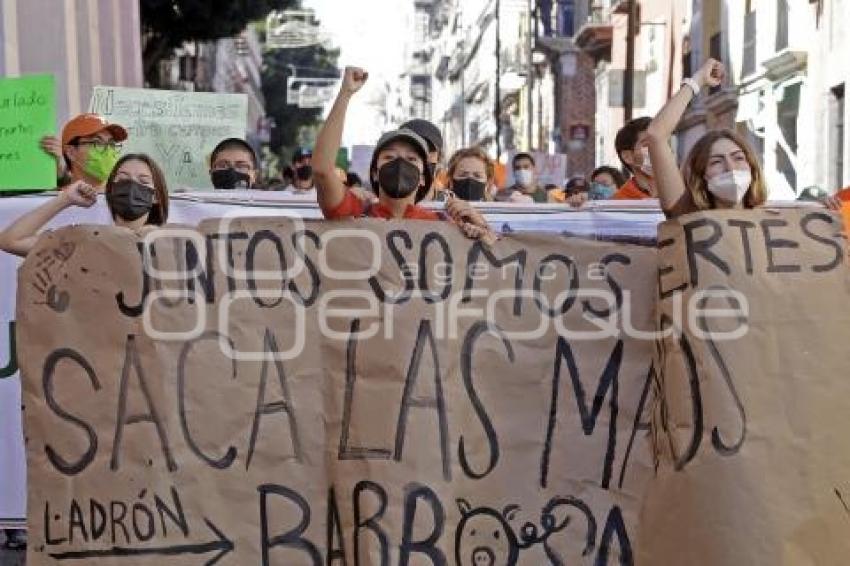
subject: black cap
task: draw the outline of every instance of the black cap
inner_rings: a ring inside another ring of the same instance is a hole
[[[436,125],[429,121],[424,119],[412,119],[401,125],[399,129],[406,129],[411,130],[424,139],[428,146],[430,152],[436,151],[443,154],[443,138],[440,130]]]
[[[411,130],[407,129],[400,129],[384,133],[379,140],[373,152],[370,167],[370,176],[377,168],[377,163],[379,152],[392,142],[399,140],[405,141],[411,144],[415,149],[423,161],[423,172],[425,179],[425,185],[418,190],[416,196],[416,202],[420,201],[427,195],[433,181],[433,176],[428,165],[428,146],[426,140],[421,137]],[[377,194],[379,190],[379,184],[376,179],[372,179],[371,184]]]

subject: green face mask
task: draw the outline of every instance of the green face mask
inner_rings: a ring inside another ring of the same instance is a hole
[[[88,152],[86,161],[82,170],[88,175],[99,182],[104,182],[108,177],[117,162],[119,158],[119,151],[114,148],[106,148],[102,149],[91,147]]]

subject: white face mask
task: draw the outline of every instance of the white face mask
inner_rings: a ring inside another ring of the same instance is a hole
[[[716,197],[728,203],[739,203],[747,192],[752,182],[752,176],[750,170],[732,170],[717,175],[707,180],[708,190]]]
[[[650,158],[648,147],[645,146],[641,148],[642,162],[639,168],[646,176],[653,177],[654,172]]]
[[[515,178],[517,183],[522,186],[527,187],[531,186],[533,182],[533,171],[529,169],[523,169],[515,171]]]

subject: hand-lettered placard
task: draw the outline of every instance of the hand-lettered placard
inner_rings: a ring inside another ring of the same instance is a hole
[[[56,161],[40,147],[40,141],[43,136],[55,134],[55,88],[53,75],[32,75],[18,78],[0,78],[0,192],[51,188],[56,186]]]
[[[661,392],[653,412],[659,457],[659,475],[650,483],[646,507],[640,519],[639,563],[726,566],[846,565],[850,549],[850,448],[846,421],[850,410],[850,388],[847,340],[850,335],[850,279],[840,217],[820,208],[781,211],[730,211],[693,214],[660,226],[658,327],[673,330],[659,341]]]
[[[223,94],[98,86],[93,89],[89,110],[125,127],[128,132],[128,138],[124,145],[123,153],[146,153],[155,159],[166,175],[170,190],[211,188],[209,156],[216,145],[227,137],[245,138],[247,125],[247,96],[243,94]]]
[[[127,231],[100,227],[69,228],[47,235],[20,272],[18,314],[26,409],[30,487],[28,564],[144,564],[281,564],[500,564],[633,564],[639,507],[653,464],[643,418],[651,382],[655,248],[552,235],[512,234],[490,248],[466,240],[452,224],[369,221],[300,223],[286,218],[204,221],[197,230],[157,231],[158,240],[144,244]],[[36,258],[59,256],[51,276],[65,299],[58,310],[31,288],[41,266]]]

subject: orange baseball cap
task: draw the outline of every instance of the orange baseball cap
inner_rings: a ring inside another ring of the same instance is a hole
[[[120,142],[126,140],[128,136],[127,132],[124,127],[117,124],[110,123],[99,115],[91,113],[85,113],[77,116],[66,123],[62,131],[62,144],[66,145],[72,140],[79,137],[90,136],[102,131],[108,131],[116,141]]]

